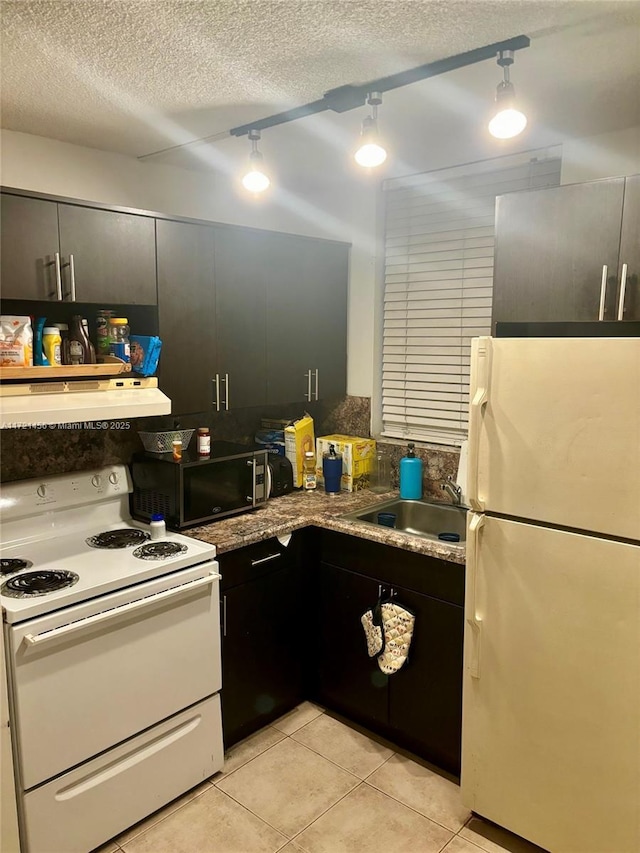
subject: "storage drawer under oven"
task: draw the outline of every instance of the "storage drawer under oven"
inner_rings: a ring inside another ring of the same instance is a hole
[[[219,623],[219,576],[216,561],[183,570],[41,617],[11,626],[8,632],[14,717],[17,722],[18,767],[22,790],[29,789],[119,743],[218,691],[221,686]]]
[[[83,765],[26,794],[23,802],[25,853],[86,853],[140,820],[212,775],[222,768],[223,757],[220,697],[215,695]]]

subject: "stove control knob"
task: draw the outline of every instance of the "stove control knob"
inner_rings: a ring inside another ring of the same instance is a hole
[[[119,482],[119,477],[117,473],[113,472],[109,474],[109,482],[114,485],[117,485]]]
[[[102,479],[100,475],[94,475],[91,479],[91,484],[96,488],[100,488],[102,485]]]
[[[44,498],[48,495],[48,491],[46,485],[42,484],[37,487],[36,491],[38,496],[42,498]]]

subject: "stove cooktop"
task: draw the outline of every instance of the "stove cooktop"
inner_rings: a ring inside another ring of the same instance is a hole
[[[214,559],[216,554],[215,546],[170,531],[159,541],[151,540],[142,523],[125,523],[121,520],[113,525],[113,530],[100,530],[101,535],[126,529],[135,541],[124,547],[97,548],[87,544],[89,532],[86,528],[41,540],[3,548],[0,557],[4,565],[12,567],[1,579],[0,596],[5,622],[19,621],[175,571]],[[15,594],[14,587],[22,588],[23,580],[12,583],[28,574],[44,575],[48,572],[70,575],[78,579],[68,586],[56,586],[28,595]],[[132,547],[137,541],[143,544]],[[11,587],[5,587],[10,579]]]
[[[170,531],[160,540],[151,540],[148,525],[131,519],[129,510],[130,478],[126,466],[114,465],[103,469],[65,474],[43,480],[27,480],[8,483],[3,489],[2,528],[3,539],[0,554],[0,602],[5,622],[18,622],[188,568],[215,560],[216,546]]]

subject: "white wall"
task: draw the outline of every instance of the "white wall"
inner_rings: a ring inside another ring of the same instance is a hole
[[[620,131],[607,133],[576,140],[566,140],[563,144],[563,157],[561,177],[561,184],[576,183],[610,177],[640,173],[640,126]]]
[[[86,148],[26,134],[2,130],[0,179],[3,185],[110,204],[347,241],[352,243],[350,282],[348,339],[348,394],[371,396],[378,373],[374,347],[376,327],[376,270],[383,261],[381,240],[376,240],[376,209],[377,185],[364,178],[297,193],[276,191],[260,202],[245,197],[226,177],[142,161],[117,154]],[[581,139],[554,140],[563,143],[562,184],[640,172],[640,127]],[[432,147],[407,161],[407,171],[424,171],[494,155],[484,151],[477,140],[457,141],[447,149]]]
[[[146,210],[352,242],[350,281],[348,347],[348,394],[371,395],[373,363],[373,270],[375,259],[375,187],[367,181],[352,182],[347,186],[327,186],[319,191],[298,194],[276,189],[265,199],[256,200],[249,198],[225,176],[139,161],[134,158],[7,130],[1,132],[1,156],[0,179],[3,186]]]

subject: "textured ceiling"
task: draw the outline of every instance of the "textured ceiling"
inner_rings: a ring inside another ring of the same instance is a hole
[[[326,90],[345,84],[361,82],[523,33],[532,37],[532,47],[517,54],[512,78],[549,134],[583,134],[640,124],[640,2],[536,0],[489,2],[482,0],[336,0],[146,0],[87,0],[43,2],[2,0],[2,127],[137,156],[206,135],[321,97]],[[494,63],[487,62],[388,94],[380,114],[390,136],[404,139],[426,132],[447,141],[490,104],[500,73]],[[263,144],[267,148],[267,133],[278,143],[280,154],[292,167],[309,156],[299,143],[344,146],[362,116],[357,113],[304,120],[264,133]],[[217,150],[246,149],[238,139],[215,143]],[[188,162],[163,157],[157,161],[202,166],[203,157]]]

